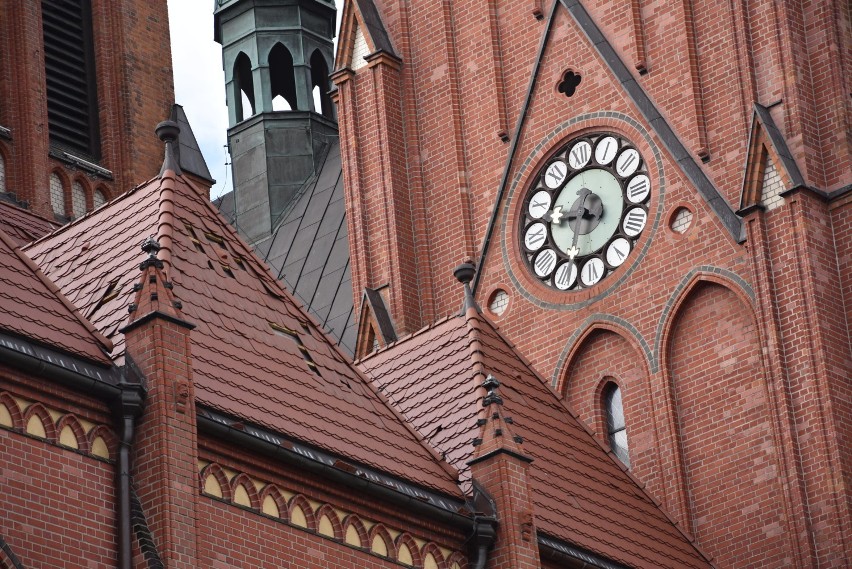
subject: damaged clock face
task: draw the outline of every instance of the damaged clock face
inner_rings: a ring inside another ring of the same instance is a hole
[[[521,218],[519,240],[528,268],[533,275],[547,286],[560,291],[574,291],[595,286],[628,260],[648,221],[648,204],[652,197],[652,185],[643,159],[636,147],[623,137],[608,133],[596,133],[573,139],[558,150],[537,174],[524,200]]]

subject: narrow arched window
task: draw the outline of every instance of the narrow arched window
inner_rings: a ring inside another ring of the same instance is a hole
[[[270,52],[268,57],[269,65],[271,96],[274,110],[298,110],[295,82],[294,62],[291,53],[283,44],[277,43]]]
[[[237,57],[234,64],[233,83],[234,81],[234,97],[237,121],[242,121],[254,115],[256,107],[251,62],[246,54],[241,52]]]
[[[84,187],[78,180],[72,183],[72,211],[74,218],[78,218],[84,216],[86,212],[86,196]]]
[[[7,192],[5,172],[5,163],[4,158],[2,153],[0,153],[0,193],[5,193]]]
[[[333,117],[331,100],[329,94],[330,89],[328,68],[324,58],[319,50],[315,50],[310,58],[311,72],[312,90],[314,101],[315,111],[329,118]]]
[[[95,209],[103,205],[108,201],[103,191],[99,189],[93,193],[93,205]]]
[[[606,386],[603,394],[604,410],[605,411],[608,440],[612,450],[625,466],[630,466],[625,418],[623,409],[622,394],[620,389],[615,383],[611,383]]]
[[[58,174],[52,173],[49,178],[50,200],[52,209],[55,215],[64,217],[67,216],[65,202],[65,189],[62,180]]]

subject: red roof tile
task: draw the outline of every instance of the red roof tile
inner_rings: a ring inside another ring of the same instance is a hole
[[[24,337],[47,346],[58,348],[72,355],[103,364],[111,363],[104,351],[112,348],[111,343],[96,332],[93,326],[82,317],[70,303],[6,233],[0,230],[0,266],[4,267],[0,273],[0,330]]]
[[[198,403],[442,493],[461,497],[454,470],[440,461],[354,367],[259,260],[198,190],[182,176],[175,178],[168,170],[162,180],[155,179],[27,248],[38,264],[115,344],[113,359],[123,361],[124,338],[117,330],[126,324],[135,282],[139,279],[140,243],[149,235],[157,235],[161,246],[159,256],[174,287],[173,296],[182,301],[185,318],[197,326],[191,333],[195,391]]]
[[[18,245],[22,246],[43,236],[59,228],[59,224],[38,215],[28,210],[23,209],[5,201],[0,200],[0,230],[4,231]]]
[[[622,468],[620,463],[586,430],[552,389],[539,377],[484,316],[478,315],[475,322],[481,346],[482,371],[499,379],[505,414],[513,418],[512,431],[523,438],[524,453],[534,459],[529,469],[538,531],[631,567],[663,568],[708,567],[709,563],[653,501]],[[471,441],[480,434],[475,422],[481,403],[481,378],[471,352],[472,341],[466,317],[452,317],[374,354],[357,363],[403,414],[450,463],[459,468],[466,485],[470,475],[467,464],[475,452]]]

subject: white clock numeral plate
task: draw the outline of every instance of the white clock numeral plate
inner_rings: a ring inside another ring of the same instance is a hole
[[[558,188],[566,178],[568,170],[567,166],[562,160],[557,160],[550,164],[547,169],[545,175],[545,185],[552,189]]]
[[[612,267],[617,267],[623,264],[629,254],[631,249],[629,241],[623,237],[619,237],[612,241],[608,247],[606,253],[606,259],[608,264]]]
[[[534,270],[537,276],[544,278],[551,274],[555,266],[557,259],[556,253],[551,249],[544,249],[535,257],[534,266]]]
[[[642,203],[650,193],[650,181],[647,175],[641,174],[636,176],[628,183],[626,191],[627,197],[630,202],[635,204]]]
[[[534,194],[530,200],[528,210],[530,217],[534,219],[539,219],[550,209],[551,201],[551,195],[546,191],[542,190]]]
[[[569,165],[575,170],[582,168],[589,162],[592,153],[591,146],[587,141],[583,140],[574,145],[569,154]]]
[[[624,218],[623,226],[623,230],[626,235],[632,238],[637,236],[645,227],[647,220],[647,213],[640,207],[635,207],[627,212]]]
[[[555,286],[561,290],[567,290],[573,286],[577,277],[577,266],[572,262],[565,262],[556,269],[553,280]]]
[[[527,230],[524,237],[524,243],[528,250],[532,251],[536,251],[542,247],[546,241],[547,231],[544,223],[538,222],[532,224]]]
[[[581,282],[586,286],[591,286],[597,283],[603,276],[605,272],[605,267],[603,261],[597,257],[591,257],[583,266],[580,275]]]
[[[641,159],[637,150],[630,148],[620,154],[616,162],[616,173],[623,178],[625,178],[633,174],[639,167]]]
[[[618,150],[618,143],[614,136],[606,136],[599,141],[595,149],[595,158],[598,164],[603,165],[607,165],[612,162]]]

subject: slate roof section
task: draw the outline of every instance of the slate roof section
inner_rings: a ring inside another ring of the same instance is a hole
[[[59,228],[59,224],[55,222],[6,201],[0,199],[0,230],[4,231],[17,245],[22,246],[43,236]]]
[[[585,427],[484,316],[474,316],[480,336],[482,372],[498,378],[505,416],[513,417],[513,432],[523,438],[524,453],[534,459],[529,468],[538,534],[563,541],[626,566],[641,568],[705,568],[711,566],[697,549]],[[475,422],[482,395],[474,378],[477,370],[466,316],[448,318],[358,362],[359,366],[423,436],[461,472],[463,483],[468,488],[470,473],[466,465],[474,454],[471,442],[480,432]]]
[[[5,232],[0,230],[0,283],[0,331],[8,332],[46,346],[57,348],[71,355],[108,366],[111,362],[105,351],[112,348],[111,343],[101,336],[80,314]]]
[[[439,460],[390,407],[263,264],[191,181],[168,170],[162,179],[154,179],[30,246],[28,251],[42,268],[117,346],[111,355],[118,363],[124,359],[124,337],[118,331],[126,322],[141,259],[139,245],[148,235],[157,235],[162,248],[158,256],[163,260],[186,319],[197,326],[191,333],[195,391],[198,404],[430,489],[448,496],[461,497],[454,470]],[[103,301],[105,290],[118,291],[113,299]]]
[[[287,288],[320,323],[350,357],[354,353],[357,334],[357,315],[353,309],[353,298],[349,262],[349,247],[339,142],[335,140],[330,147],[319,174],[297,194],[278,222],[270,238],[257,244],[255,248],[258,256],[268,263],[273,273],[285,284]],[[232,222],[234,209],[233,192],[219,199],[216,203],[224,217]]]
[[[195,175],[213,184],[215,181],[212,177],[210,172],[184,110],[181,105],[174,104],[170,116],[170,120],[175,122],[180,129],[178,141],[177,157],[180,169],[184,171]]]
[[[369,36],[374,42],[376,51],[383,51],[396,57],[393,47],[375,3],[371,0],[356,0],[356,4],[363,20],[363,24],[368,30]]]

